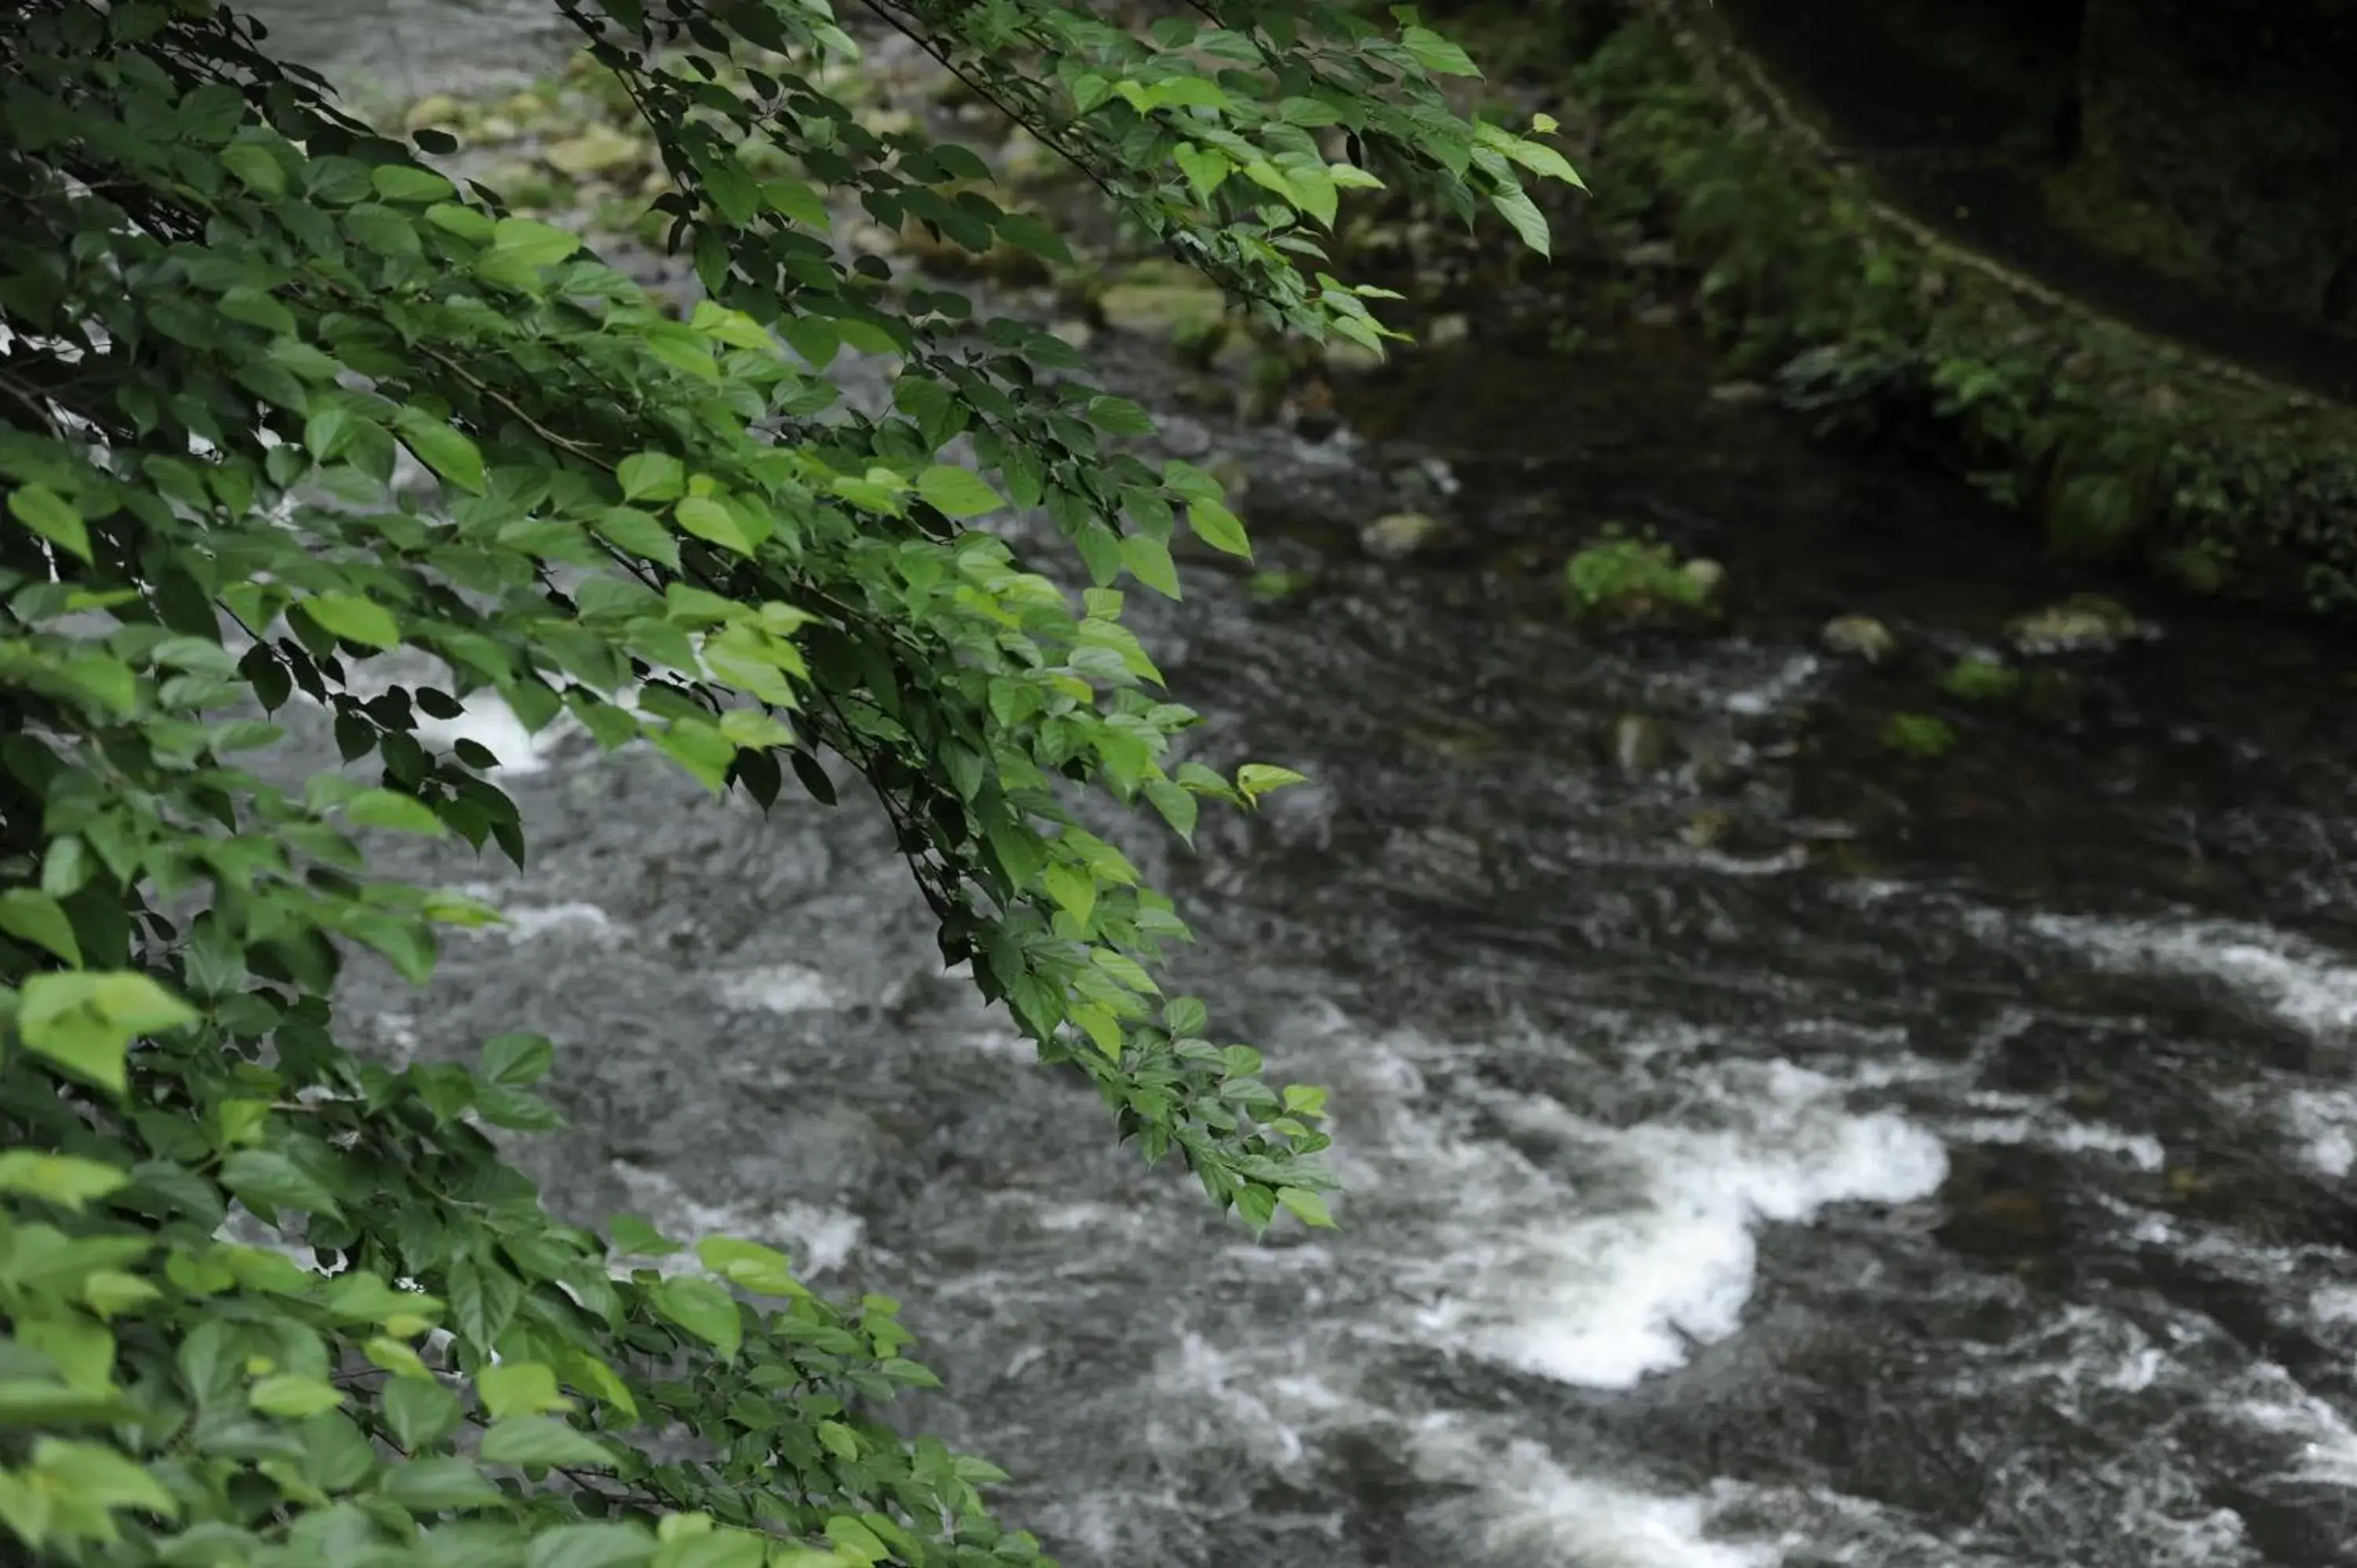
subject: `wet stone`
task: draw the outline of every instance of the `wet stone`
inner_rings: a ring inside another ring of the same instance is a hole
[[[1851,615],[1835,618],[1825,624],[1819,640],[1830,652],[1862,659],[1869,663],[1878,663],[1898,652],[1898,639],[1882,621],[1868,616]]]

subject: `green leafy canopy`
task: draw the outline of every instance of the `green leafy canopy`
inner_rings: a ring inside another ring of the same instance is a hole
[[[1059,251],[1044,226],[954,191],[974,155],[866,125],[823,86],[855,46],[821,0],[555,0],[659,146],[673,188],[658,202],[701,290],[684,312],[635,286],[574,232],[515,216],[340,110],[317,77],[271,60],[251,26],[206,0],[25,0],[0,56],[0,1526],[11,1562],[372,1568],[1026,1563],[1038,1544],[993,1522],[975,1490],[999,1473],[881,1420],[897,1389],[930,1383],[888,1300],[826,1301],[770,1248],[617,1221],[608,1240],[555,1221],[482,1131],[546,1129],[551,1042],[512,1034],[485,1043],[479,1066],[385,1067],[339,1047],[330,1002],[341,953],[357,942],[423,983],[441,929],[498,918],[479,901],[376,874],[359,831],[441,834],[522,861],[528,846],[490,753],[425,725],[493,695],[536,731],[566,715],[608,750],[648,742],[708,787],[771,803],[791,777],[823,795],[829,753],[873,785],[940,924],[941,947],[1060,1065],[1087,1076],[1149,1159],[1176,1154],[1220,1205],[1324,1224],[1319,1093],[1265,1085],[1250,1048],[1211,1044],[1201,1003],[1160,996],[1153,972],[1186,927],[1120,854],[1071,818],[1074,785],[1152,806],[1183,835],[1205,795],[1244,810],[1297,774],[1175,762],[1173,739],[1192,722],[1121,621],[1123,574],[1174,595],[1173,534],[1246,554],[1244,530],[1203,474],[1121,449],[1136,410],[1041,367],[1071,363],[1051,338],[834,250],[821,194],[971,243]],[[1469,218],[1488,208],[1544,246],[1523,177],[1573,178],[1547,147],[1456,113],[1435,81],[1472,66],[1407,11],[1381,25],[1327,0],[1206,0],[1147,27],[1076,0],[875,0],[875,9],[1098,183],[1132,219],[1275,326],[1381,344],[1372,298],[1318,270],[1341,192],[1388,183]],[[248,763],[297,693],[329,714],[345,767],[286,789]],[[977,522],[1010,507],[1045,510],[1093,577],[1078,602]],[[875,417],[845,408],[822,367],[839,343],[896,357],[901,396]],[[279,1238],[270,1248],[223,1240],[233,1203]],[[388,684],[368,661],[397,650],[413,675]],[[404,451],[432,482],[394,481]]]

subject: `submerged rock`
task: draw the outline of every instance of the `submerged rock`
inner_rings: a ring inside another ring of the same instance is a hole
[[[541,155],[544,162],[559,171],[576,178],[636,167],[650,160],[652,151],[651,145],[608,125],[593,124],[579,134],[546,145]]]
[[[1423,347],[1435,349],[1449,348],[1468,341],[1471,336],[1471,321],[1466,314],[1451,312],[1430,318],[1419,335],[1419,341]]]
[[[2121,604],[2102,596],[2080,595],[2013,619],[2007,628],[2008,639],[2021,653],[2032,655],[2110,650],[2130,641],[2148,639],[2159,635],[2157,628],[2137,618]]]
[[[1837,617],[1826,623],[1821,633],[1821,642],[1831,652],[1862,659],[1870,663],[1878,663],[1898,652],[1898,639],[1881,620],[1862,614]]]
[[[1108,285],[1097,298],[1097,309],[1106,326],[1124,332],[1150,337],[1174,337],[1183,331],[1204,332],[1219,325],[1226,312],[1226,299],[1216,288],[1177,283],[1124,283]]]
[[[1656,718],[1638,714],[1622,714],[1613,721],[1609,736],[1609,749],[1613,765],[1625,777],[1635,779],[1658,775],[1674,765],[1678,752],[1677,742],[1667,725]]]
[[[1359,531],[1360,542],[1368,554],[1383,561],[1402,561],[1426,552],[1447,537],[1447,526],[1432,515],[1419,511],[1400,511],[1377,518]]]
[[[452,129],[462,124],[467,113],[466,108],[455,96],[446,93],[434,93],[419,99],[410,106],[404,118],[404,126],[412,132],[425,128]]]

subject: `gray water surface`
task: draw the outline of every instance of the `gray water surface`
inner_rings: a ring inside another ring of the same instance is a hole
[[[1010,1469],[999,1506],[1077,1568],[1135,1564],[1623,1568],[2318,1568],[2357,1561],[2357,1235],[2349,1207],[2357,1153],[2357,840],[2349,802],[2352,702],[2337,649],[2304,630],[2171,605],[2161,641],[2063,664],[2035,703],[1959,719],[1965,744],[1939,766],[1893,757],[1874,738],[1889,712],[1932,705],[1938,669],[2068,583],[1973,502],[1937,482],[1814,451],[1772,413],[1716,408],[1694,343],[1634,328],[1564,364],[1476,344],[1367,390],[1352,408],[1363,435],[1318,444],[1211,423],[1209,437],[1251,459],[1265,564],[1317,574],[1309,594],[1265,604],[1239,577],[1194,569],[1185,605],[1138,607],[1176,694],[1207,712],[1206,758],[1285,762],[1313,776],[1252,820],[1207,816],[1197,851],[1132,836],[1204,934],[1179,976],[1292,1076],[1331,1085],[1347,1193],[1340,1234],[1252,1240],[1177,1174],[1142,1171],[1082,1087],[1033,1067],[1006,1021],[940,968],[926,916],[872,809],[716,805],[659,761],[475,720],[531,824],[531,871],[460,857],[412,863],[506,907],[509,931],[455,942],[429,993],[360,973],[345,1005],[390,1056],[464,1054],[489,1033],[533,1026],[561,1043],[554,1094],[575,1126],[520,1152],[561,1209],[772,1239],[828,1288],[898,1294],[949,1388],[906,1413]],[[1551,574],[1573,542],[1618,517],[1727,562],[1736,615],[1711,636],[1588,632],[1560,616]],[[1383,565],[1337,545],[1415,459],[1443,466],[1469,548],[1439,564]],[[1823,654],[1815,629],[1844,610],[1883,616],[1910,653],[1877,670]],[[1621,767],[1610,737],[1633,714],[1662,726],[1660,767]]]

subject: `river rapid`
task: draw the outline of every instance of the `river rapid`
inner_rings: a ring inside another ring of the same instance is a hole
[[[1032,1066],[1006,1020],[940,967],[925,913],[872,809],[715,804],[659,760],[470,714],[528,818],[532,866],[412,854],[404,868],[477,888],[510,911],[504,932],[454,940],[430,992],[357,971],[344,1005],[389,1057],[459,1055],[500,1029],[538,1027],[561,1046],[554,1094],[574,1126],[518,1149],[560,1209],[776,1240],[823,1287],[897,1294],[948,1387],[905,1414],[1012,1471],[998,1505],[1075,1568],[1259,1563],[1544,1568],[2318,1568],[2357,1562],[2357,831],[2351,815],[2352,696],[2340,648],[2308,629],[2169,602],[2158,640],[2055,661],[2034,700],[1957,717],[1964,744],[1937,764],[1893,756],[1875,737],[1890,712],[1937,707],[1937,671],[2073,583],[1962,491],[1899,468],[1821,450],[1776,413],[1709,398],[1710,368],[1682,328],[1613,327],[1568,360],[1486,339],[1475,338],[1359,388],[1327,440],[1175,414],[1170,446],[1242,458],[1266,565],[1312,579],[1281,597],[1199,565],[1185,603],[1135,610],[1177,696],[1206,712],[1201,756],[1286,763],[1312,776],[1249,820],[1207,813],[1198,849],[1126,836],[1202,933],[1178,975],[1288,1076],[1332,1086],[1342,1230],[1254,1240],[1175,1172],[1141,1170],[1082,1087]],[[1727,564],[1731,619],[1710,635],[1585,630],[1563,616],[1554,574],[1575,542],[1619,519]],[[296,45],[342,68],[345,39],[417,38],[400,68],[444,84],[453,60],[534,63],[536,5],[380,5],[387,27],[281,0]],[[1455,548],[1387,563],[1355,547],[1356,523],[1409,503],[1447,516]],[[1877,666],[1825,652],[1818,628],[1842,612],[1880,617],[1903,651]]]

